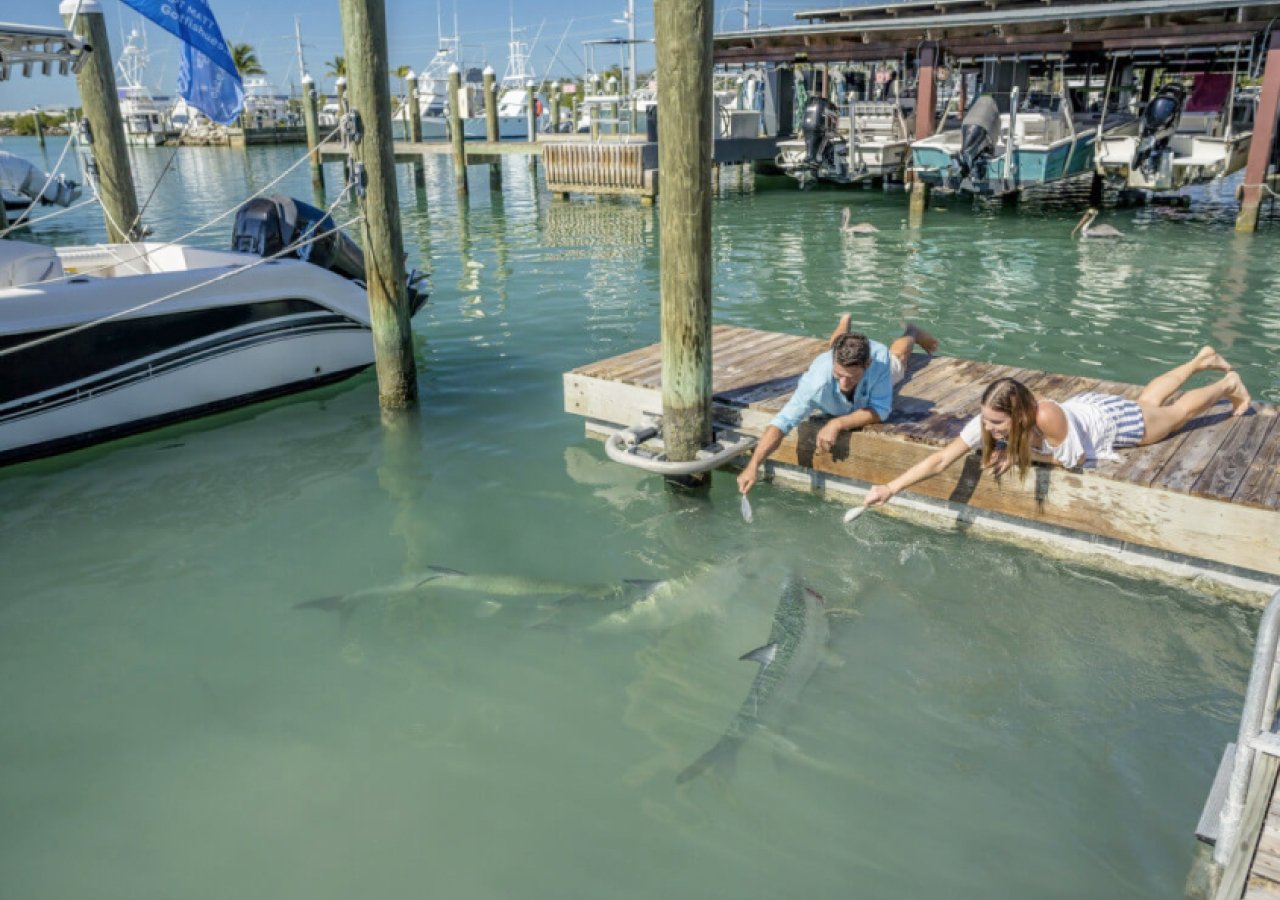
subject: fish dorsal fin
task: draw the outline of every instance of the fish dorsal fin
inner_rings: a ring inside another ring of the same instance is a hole
[[[763,666],[767,666],[771,664],[776,656],[778,645],[775,641],[750,651],[739,658],[741,660],[748,660],[758,662]]]

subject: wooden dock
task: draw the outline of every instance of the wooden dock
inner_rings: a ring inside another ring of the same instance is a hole
[[[1248,416],[1231,417],[1224,402],[1177,434],[1153,446],[1122,451],[1120,461],[1103,461],[1095,468],[1074,471],[1041,464],[1023,482],[1011,474],[999,480],[981,471],[976,454],[895,499],[886,510],[911,495],[943,502],[943,508],[992,513],[999,519],[1076,537],[1179,562],[1189,562],[1263,585],[1280,585],[1280,433],[1276,407],[1256,404]],[[1135,397],[1141,386],[917,353],[888,423],[844,434],[831,453],[816,450],[817,423],[803,423],[788,436],[771,461],[808,477],[810,485],[840,489],[885,482],[954,438],[978,409],[981,391],[999,376],[1016,377],[1038,394],[1060,400],[1084,391],[1097,390]],[[719,325],[713,331],[714,416],[752,434],[760,434],[789,397],[799,376],[826,346],[825,340]],[[566,411],[586,417],[588,432],[597,436],[661,413],[661,348],[657,344],[575,369],[564,376]]]

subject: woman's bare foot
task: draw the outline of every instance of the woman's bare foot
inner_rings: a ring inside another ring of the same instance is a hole
[[[936,351],[938,347],[938,341],[928,332],[919,326],[913,323],[907,323],[905,327],[904,334],[913,338],[918,345],[929,355],[933,355]]]
[[[1240,416],[1247,412],[1252,398],[1237,372],[1231,371],[1224,378],[1222,383],[1227,390],[1227,396],[1233,407],[1232,416]]]
[[[1233,367],[1211,346],[1205,345],[1196,355],[1193,361],[1198,371],[1211,370],[1231,371]]]

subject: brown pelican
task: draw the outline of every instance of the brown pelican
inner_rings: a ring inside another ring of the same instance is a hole
[[[843,209],[842,216],[841,232],[863,235],[868,235],[877,233],[880,230],[868,223],[860,223],[853,225],[849,224],[851,213],[850,209],[847,207]]]
[[[1082,218],[1073,229],[1072,233],[1073,237],[1078,230],[1080,238],[1112,238],[1123,237],[1123,233],[1111,226],[1106,224],[1092,226],[1093,222],[1099,214],[1099,210],[1091,207],[1087,210]]]

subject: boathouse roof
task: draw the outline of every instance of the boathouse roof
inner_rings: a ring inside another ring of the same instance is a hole
[[[901,0],[796,11],[797,24],[749,31],[723,32],[713,36],[716,63],[869,61],[894,58],[916,49],[922,41],[939,42],[953,58],[962,59],[1055,53],[1100,56],[1127,52],[1165,53],[1170,59],[1230,68],[1233,60],[1221,48],[1249,43],[1268,30],[1280,14],[1280,2],[1262,0],[924,0]]]

